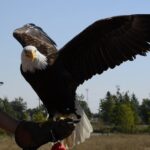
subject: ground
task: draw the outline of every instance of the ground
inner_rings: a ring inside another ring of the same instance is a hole
[[[83,143],[73,148],[73,150],[150,150],[150,135],[146,134],[134,135],[121,134],[103,135],[98,135],[94,134],[96,135],[91,136],[91,138],[87,140]],[[12,137],[1,137],[0,140],[0,150],[21,150],[15,143],[14,138]],[[47,144],[38,149],[39,150],[50,150],[50,144]]]

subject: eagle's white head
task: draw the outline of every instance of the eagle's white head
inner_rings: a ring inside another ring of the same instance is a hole
[[[35,46],[28,45],[30,46],[25,46],[23,49],[21,56],[21,60],[22,68],[23,72],[27,72],[28,71],[33,73],[34,72],[36,71],[34,70],[41,70],[45,69],[47,65],[48,65],[46,56],[40,53]]]

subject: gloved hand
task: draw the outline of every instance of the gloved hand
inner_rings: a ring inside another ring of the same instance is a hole
[[[15,134],[15,139],[17,144],[25,150],[25,149],[27,150],[36,149],[42,145],[50,141],[53,142],[57,142],[55,141],[61,140],[67,137],[71,134],[74,129],[74,123],[72,119],[63,119],[65,120],[50,121],[46,121],[42,123],[37,123],[29,121],[21,121],[17,127]]]

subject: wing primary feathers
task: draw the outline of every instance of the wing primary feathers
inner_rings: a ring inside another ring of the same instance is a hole
[[[71,74],[75,77],[74,79],[80,84],[86,80],[90,78],[97,73],[100,74],[105,71],[109,68],[113,68],[128,60],[132,61],[135,59],[137,54],[145,56],[146,52],[150,50],[150,46],[148,42],[150,42],[150,14],[136,14],[134,15],[118,16],[99,20],[94,23],[88,27],[80,33],[63,47],[59,52],[59,59],[61,59],[68,69]],[[75,67],[74,62],[74,61],[79,61],[78,66],[79,67]],[[75,71],[76,68],[79,71]]]

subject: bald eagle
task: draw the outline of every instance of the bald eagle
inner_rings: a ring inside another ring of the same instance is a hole
[[[20,42],[23,47],[23,50],[21,56],[21,72],[23,76],[26,80],[29,83],[40,98],[47,109],[51,118],[57,113],[67,115],[71,113],[76,113],[75,100],[75,92],[78,86],[96,74],[101,74],[109,68],[113,68],[128,60],[132,61],[135,59],[137,54],[141,55],[146,56],[146,52],[148,52],[150,48],[150,14],[137,14],[133,15],[120,16],[99,20],[94,23],[81,32],[58,51],[57,50],[55,42],[39,27],[34,24],[27,24],[20,28],[16,29],[13,33],[14,37]]]

